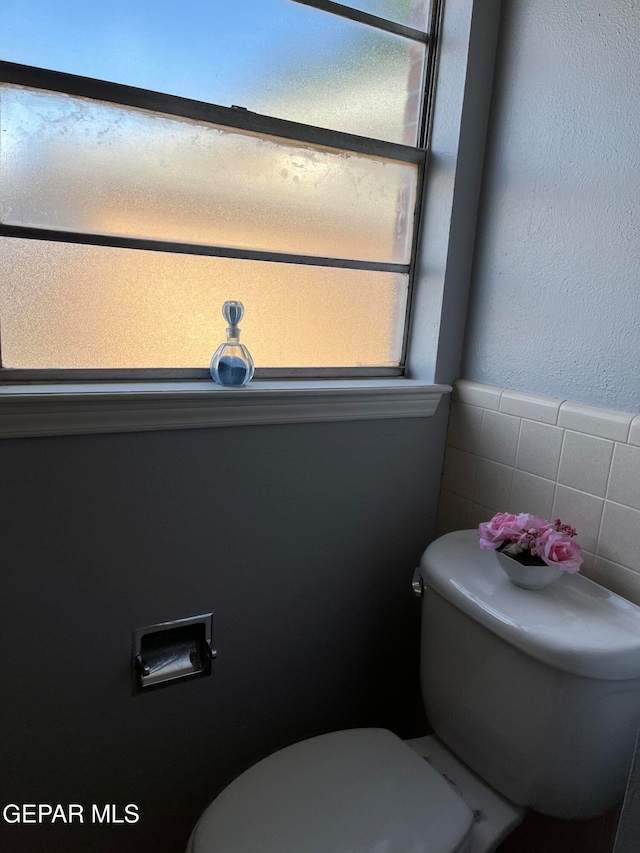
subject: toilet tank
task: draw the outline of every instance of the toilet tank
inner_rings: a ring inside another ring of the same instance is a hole
[[[494,553],[480,550],[476,530],[450,532],[427,547],[420,564],[424,587],[422,617],[421,682],[427,717],[436,734],[457,756],[512,802],[558,818],[594,818],[616,804],[624,793],[640,719],[640,608],[582,576],[565,574],[550,587],[542,590],[524,590],[513,585],[500,568]]]

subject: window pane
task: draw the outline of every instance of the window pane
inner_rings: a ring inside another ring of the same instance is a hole
[[[386,140],[415,144],[419,99],[413,96],[411,67],[424,62],[424,45],[287,0],[244,0],[240,2],[201,0],[184,5],[167,0],[111,0],[107,4],[82,0],[30,0],[27,13],[24,0],[4,0],[0,5],[0,59],[131,85],[229,106],[234,104],[268,115]]]
[[[415,165],[262,136],[73,97],[15,87],[0,88],[0,183],[0,221],[9,224],[74,231],[373,261],[409,263],[417,174]]]
[[[0,267],[8,272],[0,278],[0,312],[3,366],[21,368],[207,367],[215,349],[225,338],[225,323],[220,310],[225,299],[242,299],[246,309],[241,340],[249,347],[257,367],[374,366],[398,366],[400,359],[407,295],[406,275],[237,260],[7,238],[0,238]]]
[[[423,31],[428,31],[429,16],[431,11],[431,0],[339,0],[346,5]]]

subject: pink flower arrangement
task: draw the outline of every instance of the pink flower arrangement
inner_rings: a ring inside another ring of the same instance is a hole
[[[480,547],[485,550],[498,550],[526,565],[545,565],[571,573],[578,572],[583,560],[580,547],[574,540],[576,529],[556,519],[551,523],[538,516],[527,513],[516,515],[505,513],[497,513],[490,521],[481,523],[478,528],[480,539]]]

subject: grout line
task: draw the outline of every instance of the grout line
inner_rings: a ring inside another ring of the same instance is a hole
[[[599,515],[598,527],[598,531],[596,539],[595,551],[595,555],[598,556],[599,554],[599,548],[601,536],[602,527],[602,523],[604,515],[605,500],[603,498],[602,503]]]
[[[470,518],[473,504],[471,499],[465,499],[466,505],[465,511],[461,520],[464,524],[464,529],[471,529]]]
[[[614,441],[614,444],[610,459],[609,468],[605,490],[605,500],[608,499],[611,482],[613,466],[613,462],[615,454],[617,444],[621,444],[620,442]]]
[[[559,426],[558,422],[559,420],[560,411],[563,405],[567,402],[569,401],[566,400],[562,400],[559,405],[556,411],[556,418],[553,425]],[[564,429],[564,426],[560,428]]]
[[[566,439],[567,434],[568,430],[565,428],[563,432],[562,440],[561,445],[560,452],[558,460],[558,466],[556,474],[556,485],[561,484],[559,478],[560,471],[563,457]],[[555,499],[555,493],[554,496]]]
[[[620,503],[619,501],[615,501],[608,498],[604,499],[600,498],[600,499],[606,501],[604,502],[610,503],[621,508],[626,509],[640,516],[640,511],[634,507],[627,505],[629,504]]]
[[[605,437],[598,435],[593,432],[587,431],[583,429],[576,427],[571,426],[571,427],[566,426],[564,427],[558,427],[564,430],[578,434],[587,436],[597,440],[612,443],[627,443],[625,442],[620,442],[618,439]]]
[[[518,436],[516,444],[516,450],[514,462],[514,469],[518,468],[517,467],[517,462],[519,454],[520,444],[522,436],[522,429],[525,418],[521,416],[518,431]]]
[[[511,471],[509,482],[508,493],[508,498],[509,506],[511,503],[511,499],[513,488],[514,475],[515,471],[515,466],[509,466]]]
[[[604,513],[606,498],[603,502],[602,511],[599,525],[595,551],[596,559],[601,556],[600,550],[601,544]]]
[[[475,495],[476,482],[477,478],[478,466],[478,455],[474,453],[474,463],[473,468],[471,488],[470,490],[471,496],[469,500],[473,502]]]
[[[633,569],[633,568],[604,557],[601,555],[596,554],[594,558],[602,560],[616,567],[635,574],[640,576],[640,570]]]
[[[575,492],[595,499],[599,501],[603,502],[608,499],[600,495],[595,494],[584,489],[577,488],[577,487],[562,483],[556,481],[556,484],[572,492]]]
[[[629,429],[626,441],[626,444],[631,447],[637,447],[640,445],[636,444],[632,444],[630,443],[631,433],[631,429],[636,419],[640,419],[640,415],[635,415],[629,425]]]
[[[554,478],[557,485],[558,480],[558,476],[560,468],[560,464],[565,437],[566,433],[566,429],[564,427],[560,427],[556,426],[556,428],[562,430],[561,443],[560,451],[558,455],[557,463],[555,472],[555,476]]]

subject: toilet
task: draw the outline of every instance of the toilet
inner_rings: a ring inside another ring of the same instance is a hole
[[[640,717],[640,608],[580,575],[565,574],[546,590],[524,590],[513,585],[502,571],[493,552],[480,551],[476,530],[443,535],[427,548],[421,560],[422,606],[421,682],[425,708],[433,734],[405,742],[386,729],[355,729],[320,735],[280,750],[243,772],[205,809],[189,840],[187,853],[491,853],[515,827],[529,808],[557,818],[577,819],[599,816],[623,797]]]

